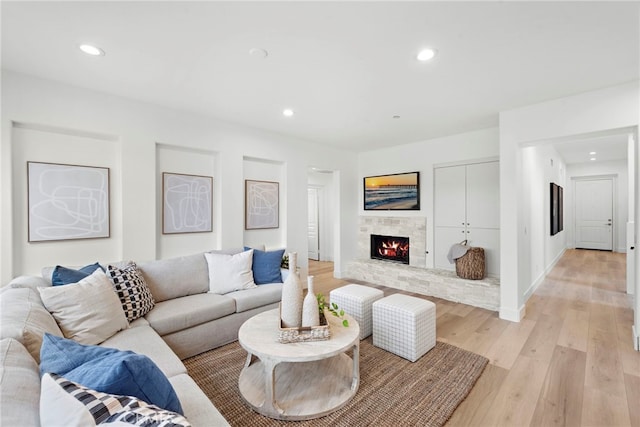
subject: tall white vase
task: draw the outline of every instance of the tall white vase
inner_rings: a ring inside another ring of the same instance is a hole
[[[314,289],[313,283],[314,277],[309,275],[307,281],[308,283],[307,294],[303,301],[302,320],[302,326],[305,327],[315,326],[319,326],[319,314],[318,305]]]
[[[282,287],[281,310],[281,315],[282,325],[289,328],[296,327],[300,327],[302,323],[303,286],[297,274],[297,253],[289,253],[289,274]]]

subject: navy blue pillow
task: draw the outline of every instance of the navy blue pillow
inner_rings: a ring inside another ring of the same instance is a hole
[[[132,352],[97,346],[80,344],[75,341],[45,333],[41,349],[40,374],[54,373],[94,390],[115,395],[133,396],[158,407],[184,415],[180,402],[172,386],[166,377],[153,361],[146,356]]]
[[[275,283],[282,283],[282,277],[280,267],[285,249],[272,251],[263,251],[254,249],[253,256],[253,262],[252,266],[254,281],[257,285]],[[245,247],[245,250],[249,250],[253,248]]]
[[[81,280],[89,276],[99,268],[104,271],[104,269],[97,261],[96,263],[85,266],[77,270],[57,265],[52,274],[52,285],[55,286],[65,285],[79,282]]]

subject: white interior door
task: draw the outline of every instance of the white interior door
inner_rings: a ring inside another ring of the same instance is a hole
[[[586,249],[613,250],[613,180],[609,179],[581,180],[575,181],[575,207],[576,247]]]
[[[308,188],[308,258],[314,260],[319,260],[319,205],[318,201],[319,197],[317,188]]]
[[[497,229],[500,227],[499,214],[499,162],[488,162],[468,165],[466,172],[466,222],[468,227],[479,228],[490,228]]]

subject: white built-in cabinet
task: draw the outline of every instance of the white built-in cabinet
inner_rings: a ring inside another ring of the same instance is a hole
[[[476,163],[434,168],[434,263],[436,268],[455,270],[455,264],[448,263],[447,254],[452,244],[467,240],[470,246],[481,247],[485,249],[486,273],[493,276],[499,276],[500,251],[499,246],[499,161],[489,161]]]

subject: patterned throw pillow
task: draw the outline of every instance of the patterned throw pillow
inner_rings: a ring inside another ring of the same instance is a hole
[[[191,425],[187,419],[180,414],[163,409],[131,396],[122,396],[99,392],[86,387],[55,374],[47,373],[42,377],[40,402],[41,408],[41,420],[42,426],[74,425],[114,425],[110,423],[126,424],[149,427],[190,427]]]
[[[111,265],[107,267],[108,273],[113,283],[113,287],[119,298],[126,316],[129,322],[145,315],[155,306],[155,301],[142,275],[139,271],[135,263],[132,262],[124,268],[120,269]]]

